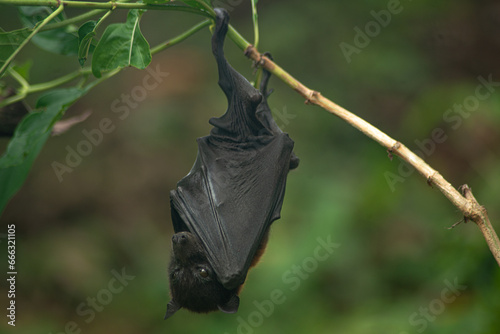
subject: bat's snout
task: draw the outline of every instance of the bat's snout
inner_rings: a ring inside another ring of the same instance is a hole
[[[189,257],[195,255],[201,255],[205,256],[202,246],[198,238],[193,234],[189,232],[180,232],[172,235],[172,251],[176,258],[182,261],[189,261]]]
[[[181,232],[174,234],[172,237],[172,242],[175,244],[183,244],[188,242],[189,238],[189,232]]]

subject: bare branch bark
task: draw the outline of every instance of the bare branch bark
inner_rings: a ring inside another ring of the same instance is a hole
[[[261,54],[250,44],[245,51],[245,55],[253,60],[259,65],[265,68],[277,76],[306,99],[306,104],[311,104],[319,106],[345,121],[387,149],[390,153],[395,154],[412,166],[426,179],[428,184],[437,187],[451,202],[456,207],[463,213],[465,220],[470,220],[474,221],[482,233],[493,255],[500,267],[500,241],[489,219],[485,208],[479,204],[472,194],[471,190],[466,184],[461,187],[463,195],[456,189],[437,171],[431,167],[422,159],[401,143],[392,138],[369,123],[328,99],[323,96],[318,92],[308,88],[297,80],[267,57]]]

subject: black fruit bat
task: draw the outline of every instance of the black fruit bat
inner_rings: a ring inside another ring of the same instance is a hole
[[[167,308],[165,320],[182,307],[197,312],[208,312],[216,310],[232,313],[237,311],[239,304],[238,295],[250,267],[256,263],[266,247],[268,230],[272,222],[279,218],[284,196],[286,180],[289,170],[297,167],[299,160],[292,152],[294,142],[276,125],[267,102],[267,83],[271,74],[265,70],[259,92],[244,77],[231,67],[223,55],[223,44],[228,28],[229,15],[224,9],[216,9],[215,28],[212,39],[212,50],[217,62],[219,74],[219,84],[228,99],[228,109],[222,117],[210,119],[209,123],[214,126],[209,136],[197,139],[199,149],[197,158],[189,174],[179,181],[176,189],[171,191],[171,215],[175,233],[172,239],[172,257],[169,269],[171,299]]]

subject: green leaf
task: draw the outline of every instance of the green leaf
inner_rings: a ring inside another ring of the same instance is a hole
[[[50,91],[40,97],[37,102],[37,108],[44,111],[39,111],[28,114],[20,123],[17,127],[13,136],[9,143],[6,151],[0,159],[0,214],[9,200],[20,188],[24,182],[32,165],[50,134],[52,128],[55,123],[63,114],[66,109],[79,98],[86,93],[86,90],[78,88],[68,88]]]
[[[94,36],[96,35],[95,30],[96,24],[97,26],[97,21],[88,21],[81,26],[78,31],[79,41],[78,58],[79,64],[83,67],[85,62],[87,59],[89,52],[91,52],[92,41]]]
[[[151,61],[150,46],[142,34],[139,27],[139,22],[143,12],[139,10],[131,10],[128,14],[127,19],[125,23],[111,24],[106,29],[95,49],[92,61],[92,71],[95,77],[101,77],[103,71],[111,70],[128,66],[133,66],[140,69],[146,68]]]
[[[38,141],[51,131],[53,125],[63,114],[67,107],[74,102],[85,93],[85,90],[78,88],[67,88],[63,89],[59,89],[48,92],[39,98],[36,105],[36,109],[44,109],[44,111],[39,111],[28,114],[20,123],[16,129],[13,137],[9,143],[6,151],[0,159],[0,168],[4,168],[12,166],[20,165],[36,145]]]
[[[65,27],[63,28],[55,29],[43,32],[39,32],[33,37],[32,42],[40,48],[46,51],[57,54],[69,56],[74,56],[78,54],[78,38],[76,34],[68,32],[68,28],[71,29],[71,27]]]
[[[74,32],[75,28],[72,24],[68,26],[37,33],[32,39],[32,42],[40,48],[46,51],[57,54],[72,56],[78,54],[78,38]],[[44,6],[37,7],[19,6],[19,12],[20,18],[25,27],[32,28],[39,22],[43,20],[53,12],[51,8]],[[60,22],[66,19],[63,11],[55,19],[50,22]]]
[[[28,28],[7,32],[0,32],[0,67],[4,65],[5,62],[19,46],[28,36],[29,36],[30,32]]]
[[[0,214],[2,213],[6,205],[11,198],[20,188],[24,182],[34,161],[44,144],[50,133],[46,133],[37,143],[31,152],[27,154],[22,164],[17,166],[4,168],[0,169]]]

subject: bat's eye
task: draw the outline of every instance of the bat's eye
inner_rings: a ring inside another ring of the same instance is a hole
[[[178,278],[179,274],[179,270],[174,270],[171,274],[171,279],[174,280]]]
[[[200,268],[199,271],[199,275],[203,278],[207,278],[209,275],[208,271],[206,269],[202,268]]]

